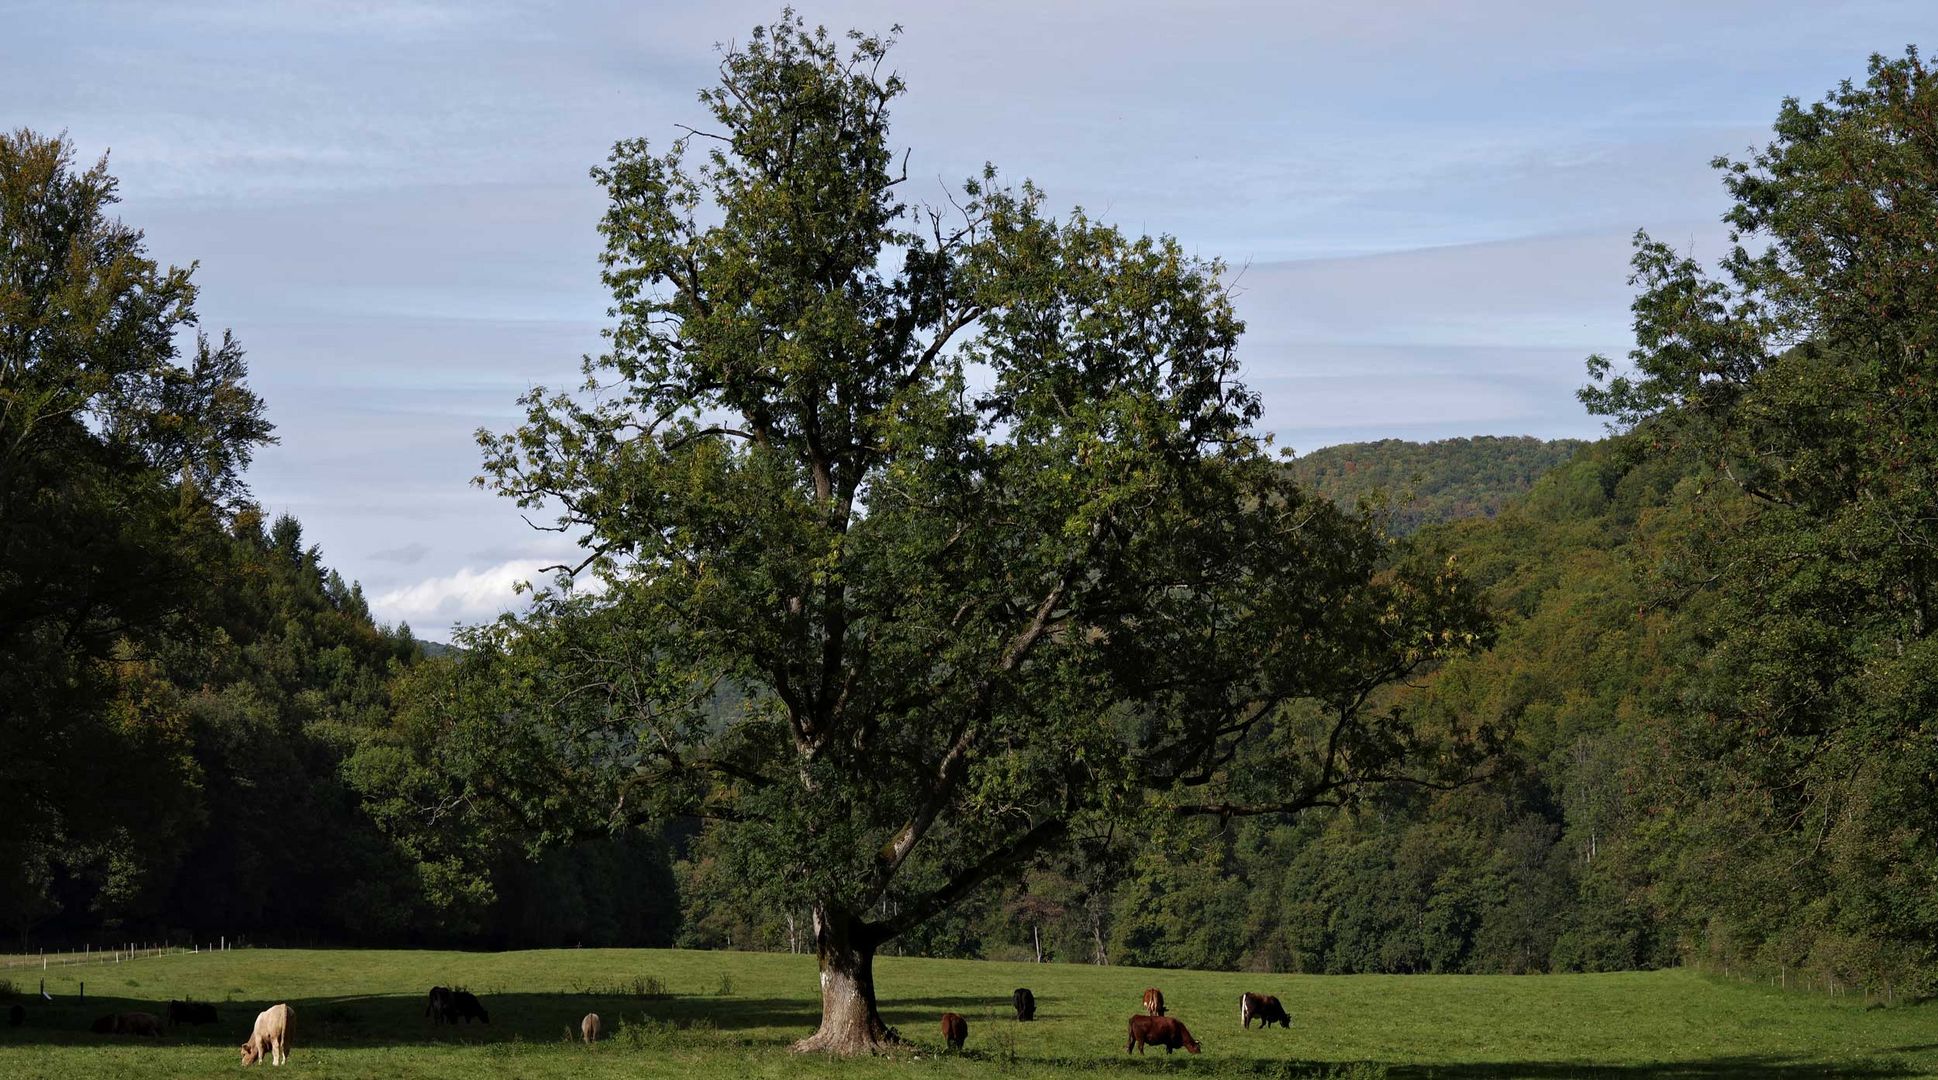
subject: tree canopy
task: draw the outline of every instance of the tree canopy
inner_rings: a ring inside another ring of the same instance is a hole
[[[1731,920],[1754,949],[1784,950],[1784,929],[1805,909],[1820,963],[1928,976],[1938,956],[1932,781],[1937,769],[1934,603],[1938,601],[1938,407],[1938,266],[1938,77],[1914,49],[1894,60],[1875,57],[1863,85],[1846,82],[1819,103],[1783,102],[1771,144],[1742,161],[1721,158],[1734,242],[1715,275],[1646,236],[1637,237],[1634,371],[1596,359],[1584,400],[1652,453],[1692,455],[1709,496],[1656,575],[1665,595],[1702,594],[1717,606],[1689,698],[1690,793],[1688,828],[1711,845]],[[1781,900],[1740,889],[1749,880],[1781,881]]]
[[[1217,263],[1193,259],[1171,238],[1129,237],[1079,211],[1049,217],[1042,193],[987,169],[941,209],[908,205],[887,119],[904,83],[884,70],[890,38],[812,30],[791,14],[724,53],[718,85],[700,94],[713,119],[655,152],[644,139],[621,142],[595,177],[609,190],[604,267],[617,318],[580,394],[532,391],[518,431],[484,436],[487,483],[527,507],[550,506],[588,552],[564,573],[597,573],[604,591],[560,590],[469,644],[522,674],[494,699],[468,788],[572,830],[684,813],[715,819],[750,882],[811,910],[825,988],[822,1028],[803,1048],[866,1050],[887,1035],[873,1004],[873,951],[1046,852],[1147,809],[1227,817],[1286,813],[1347,800],[1369,783],[1459,783],[1486,746],[1455,722],[1430,731],[1372,703],[1393,679],[1485,641],[1489,625],[1459,575],[1446,565],[1397,560],[1380,530],[1298,490],[1252,430],[1259,401],[1237,378],[1240,330]]]

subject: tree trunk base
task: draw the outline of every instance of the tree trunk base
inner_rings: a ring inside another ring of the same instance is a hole
[[[850,913],[830,905],[817,905],[813,911],[822,996],[822,1015],[818,1031],[790,1046],[795,1053],[820,1053],[842,1057],[887,1054],[906,1044],[884,1024],[877,1009],[872,970],[875,945],[870,929]]]
[[[885,1028],[874,1034],[841,1030],[830,1031],[823,1029],[790,1045],[790,1051],[796,1053],[820,1053],[840,1057],[855,1057],[894,1054],[911,1046],[892,1031]]]

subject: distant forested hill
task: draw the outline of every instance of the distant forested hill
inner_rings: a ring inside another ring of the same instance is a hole
[[[1390,526],[1396,533],[1408,534],[1425,525],[1469,517],[1492,517],[1510,500],[1529,491],[1536,479],[1571,458],[1586,443],[1570,439],[1545,441],[1530,437],[1477,436],[1420,443],[1397,439],[1335,445],[1297,457],[1291,466],[1302,486],[1350,509],[1367,497],[1384,496],[1392,511]]]

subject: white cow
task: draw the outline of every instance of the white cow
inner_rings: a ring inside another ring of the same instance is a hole
[[[279,1066],[286,1062],[293,1021],[293,1011],[289,1005],[283,1003],[274,1005],[260,1013],[256,1019],[251,1037],[241,1046],[241,1064],[247,1066],[269,1056],[273,1064]]]

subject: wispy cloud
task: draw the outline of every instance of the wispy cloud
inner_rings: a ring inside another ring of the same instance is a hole
[[[401,546],[372,552],[369,557],[379,561],[410,565],[420,562],[431,550],[428,545],[420,542],[413,542]]]

